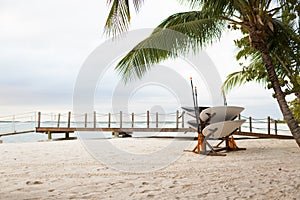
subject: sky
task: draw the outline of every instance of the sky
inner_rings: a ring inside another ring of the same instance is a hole
[[[34,111],[49,112],[66,112],[73,109],[73,98],[74,90],[79,73],[87,59],[95,49],[110,39],[102,32],[109,9],[105,0],[20,0],[0,0],[0,69],[1,73],[0,84],[0,116]],[[261,118],[269,115],[274,118],[282,118],[277,104],[271,96],[273,91],[267,91],[260,85],[253,83],[249,83],[231,91],[227,96],[228,105],[239,105],[245,107],[243,115]],[[147,0],[137,15],[133,13],[130,30],[136,30],[148,28],[153,28],[170,15],[177,12],[188,11],[188,7],[182,6],[175,0]],[[237,32],[232,33],[226,32],[221,40],[205,50],[217,69],[223,82],[228,74],[241,69],[234,57],[238,50],[232,41],[240,36]],[[147,85],[135,90],[128,99],[130,110],[141,109],[152,109],[160,103],[164,105],[172,104],[176,107],[176,96],[158,85],[151,87]],[[115,61],[111,61],[107,73],[108,79],[99,80],[95,94],[95,108],[101,112],[107,112],[111,93],[120,78],[113,68]],[[197,77],[195,83],[199,84],[200,91],[199,104],[209,106],[210,101],[206,94],[205,84]],[[177,72],[185,74],[184,70],[179,67],[183,65],[190,65],[183,60],[180,59],[163,63],[169,67],[177,68]],[[189,79],[189,73],[182,78]]]

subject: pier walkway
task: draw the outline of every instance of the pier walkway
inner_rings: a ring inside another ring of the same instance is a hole
[[[131,113],[129,114],[120,113],[114,114],[109,113],[105,114],[99,114],[95,112],[76,115],[69,113],[64,115],[60,114],[43,114],[40,112],[33,112],[20,115],[15,115],[5,118],[0,116],[0,137],[12,135],[30,133],[34,132],[39,133],[44,133],[48,134],[48,139],[52,139],[52,134],[59,133],[64,133],[66,139],[69,138],[69,134],[79,131],[110,132],[120,134],[129,134],[140,132],[196,132],[196,130],[187,126],[185,119],[185,113],[177,111],[173,113],[161,114],[147,112],[140,114]],[[240,129],[233,133],[235,135],[259,138],[294,139],[286,128],[285,130],[277,128],[277,121],[268,117],[264,119],[255,119],[251,117],[238,116],[248,121]],[[255,127],[254,124],[259,124],[259,127]],[[282,132],[286,132],[288,134],[282,134]],[[11,129],[7,129],[8,126]]]

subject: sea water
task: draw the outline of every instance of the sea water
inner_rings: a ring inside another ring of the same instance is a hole
[[[29,132],[31,133],[26,133],[14,135],[0,137],[0,140],[4,143],[30,142],[34,142],[48,139],[47,134],[43,133]],[[34,130],[37,125],[35,122],[0,122],[0,133],[15,132],[23,131]],[[172,137],[194,137],[198,135],[196,133],[168,132],[150,132],[152,133],[144,132],[135,132],[132,137],[149,137],[153,136]],[[111,132],[81,132],[69,133],[69,137],[90,138],[112,138],[113,136]],[[252,123],[252,132],[257,133],[263,133],[267,134],[267,123]],[[280,135],[291,135],[291,134],[286,124],[278,123],[277,126],[277,134]],[[159,127],[170,128],[175,128],[176,124],[173,122],[162,122],[164,123],[159,123]],[[57,122],[45,122],[41,124],[41,127],[57,127]],[[65,133],[52,133],[52,139],[65,138]],[[135,122],[134,127],[139,128],[146,128],[147,124],[144,122]],[[97,128],[107,128],[108,126],[107,122],[98,122],[96,125]],[[249,132],[249,123],[245,122],[241,128],[241,130],[245,132]],[[71,127],[83,127],[86,125],[83,123],[71,123]],[[131,128],[131,122],[123,122],[122,127],[125,128]],[[116,128],[120,126],[120,124],[112,121],[111,126],[112,128]],[[274,123],[271,123],[271,134],[274,135],[275,133],[275,127]],[[67,122],[61,122],[59,127],[67,127]],[[156,127],[156,123],[151,121],[150,125],[150,129]],[[91,128],[94,126],[94,123],[88,123],[86,127]],[[189,127],[189,125],[185,123],[184,127]],[[183,125],[179,124],[179,128]]]

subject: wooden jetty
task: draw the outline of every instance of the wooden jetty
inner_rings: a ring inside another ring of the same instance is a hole
[[[44,133],[48,134],[48,139],[52,139],[52,134],[59,133],[64,133],[67,140],[69,138],[69,134],[78,131],[112,132],[117,134],[115,135],[129,134],[129,135],[135,132],[196,132],[196,130],[189,127],[185,127],[185,113],[177,111],[171,115],[172,119],[172,127],[159,127],[159,124],[164,122],[159,120],[159,113],[154,113],[150,114],[148,110],[144,115],[144,120],[143,122],[145,127],[137,127],[138,121],[136,119],[138,114],[133,113],[127,114],[127,121],[124,120],[125,115],[121,112],[117,114],[118,116],[118,122],[112,121],[112,115],[114,114],[109,113],[105,115],[106,119],[106,122],[101,121],[103,127],[99,126],[100,121],[97,121],[97,115],[96,111],[91,114],[81,114],[82,118],[81,126],[75,127],[71,120],[72,120],[72,115],[69,111],[67,115],[67,120],[62,121],[62,115],[57,113],[56,118],[55,126],[43,126],[47,120],[43,121],[41,112],[37,112],[37,117],[36,126],[34,130],[30,129],[31,130],[13,131],[4,133],[0,133],[0,136],[6,136],[27,133],[31,132]],[[267,119],[267,124],[266,133],[261,133],[253,132],[254,127],[253,126],[255,119],[249,116],[248,120],[249,124],[249,131],[245,131],[240,128],[232,134],[236,135],[260,138],[292,139],[292,136],[284,135],[279,135],[277,127],[277,120],[271,120],[270,116]],[[271,128],[271,123],[274,123],[274,129]],[[89,115],[92,120],[87,120]],[[115,127],[112,127],[114,123]],[[118,125],[116,128],[116,123]],[[238,118],[241,119],[241,116]],[[129,117],[130,121],[128,121]]]
[[[3,136],[18,135],[18,134],[31,133],[36,131],[34,130],[27,130],[23,131],[18,131],[10,132],[2,133],[1,132],[0,137]]]
[[[84,114],[84,127],[71,127],[71,112],[68,113],[67,127],[60,127],[60,113],[58,116],[57,127],[41,127],[41,112],[38,113],[38,124],[35,131],[44,133],[48,134],[48,138],[51,139],[51,133],[65,133],[66,138],[69,138],[69,133],[73,133],[76,131],[86,131],[107,132],[131,134],[134,132],[196,132],[196,130],[189,127],[185,127],[184,112],[179,115],[179,111],[176,111],[176,115],[174,121],[176,127],[170,128],[159,128],[159,124],[158,113],[155,113],[155,127],[150,127],[150,114],[148,110],[146,113],[146,128],[135,127],[135,115],[133,112],[131,115],[131,128],[124,128],[123,125],[124,122],[122,112],[119,113],[119,127],[112,128],[111,125],[112,121],[111,120],[111,113],[107,113],[107,127],[97,127],[97,121],[96,112],[93,113],[93,121],[89,123],[93,123],[93,127],[87,127],[88,122],[87,118],[87,114]],[[275,134],[271,134],[271,119],[272,118],[268,117],[267,130],[267,134],[263,133],[257,133],[253,132],[252,119],[253,118],[249,117],[249,132],[243,131],[239,128],[240,129],[233,133],[234,135],[238,135],[251,137],[264,138],[289,139],[293,139],[293,136],[282,135],[278,135],[277,123],[275,119]],[[239,120],[241,117],[239,114]]]

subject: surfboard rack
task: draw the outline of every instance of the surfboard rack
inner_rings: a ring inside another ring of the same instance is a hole
[[[226,152],[235,151],[246,150],[246,148],[242,148],[238,147],[235,141],[233,136],[231,135],[230,137],[228,136],[224,138],[221,138],[221,142],[220,142],[215,146],[211,146],[208,141],[204,138],[203,137],[202,141],[198,142],[197,146],[194,148],[192,152],[199,154],[213,156],[225,156],[227,155],[223,153],[219,153],[224,151]],[[220,145],[224,143],[225,141],[225,147],[220,147]],[[198,143],[200,146],[200,153],[198,150]],[[208,146],[210,149],[211,150],[207,150],[206,146]]]
[[[235,141],[233,136],[231,134],[230,138],[229,136],[225,138],[219,143],[215,146],[214,147],[215,151],[224,151],[228,152],[229,151],[233,151],[246,150],[246,148],[242,148],[238,147]],[[220,147],[221,144],[225,142],[226,147],[225,145],[225,147]]]
[[[188,122],[194,129],[198,130],[198,142],[196,147],[191,151],[198,154],[214,156],[226,156],[226,154],[221,152],[237,151],[242,150],[246,150],[246,148],[239,148],[236,143],[232,135],[245,120],[233,120],[237,118],[236,117],[244,108],[240,107],[226,106],[221,106],[202,109],[204,108],[199,107],[199,111],[198,120],[199,125],[197,125],[197,118],[195,122],[194,120]],[[220,139],[221,141],[215,146],[210,145],[208,141],[210,139]],[[182,108],[188,112],[192,112],[189,110],[184,107]],[[224,143],[225,143],[225,147],[219,147]]]

